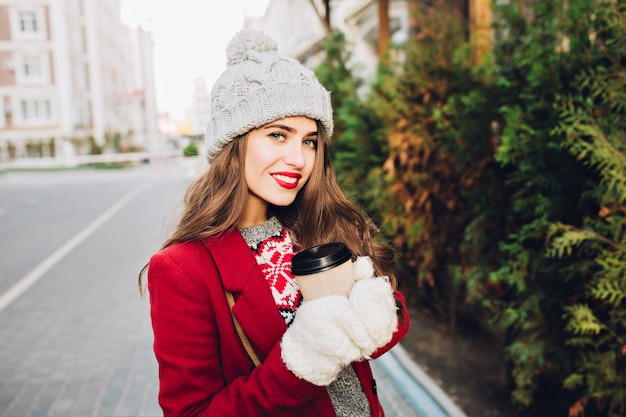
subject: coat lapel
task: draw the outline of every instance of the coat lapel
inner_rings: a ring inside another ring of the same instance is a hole
[[[225,290],[232,292],[235,297],[234,314],[252,344],[256,349],[262,360],[267,356],[286,329],[286,325],[275,303],[268,285],[259,266],[252,252],[241,235],[236,229],[217,238],[207,239],[207,245],[219,272],[221,280]]]

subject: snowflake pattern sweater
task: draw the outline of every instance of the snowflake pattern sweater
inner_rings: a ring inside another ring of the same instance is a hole
[[[292,259],[294,251],[290,236],[277,219],[273,217],[266,222],[258,226],[240,230],[248,245],[252,250],[269,286],[279,311],[288,326],[292,323],[295,316],[295,311],[302,301],[302,296],[297,284],[291,272]]]

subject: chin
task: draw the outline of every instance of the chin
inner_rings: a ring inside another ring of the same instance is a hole
[[[271,204],[278,207],[285,207],[290,205],[295,201],[295,197],[293,198],[286,198],[276,199],[272,201],[267,201]]]

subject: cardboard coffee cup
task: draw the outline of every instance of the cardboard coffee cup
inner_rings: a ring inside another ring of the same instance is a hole
[[[340,295],[347,296],[354,282],[351,258],[353,256],[344,243],[331,243],[313,247],[296,254],[292,260],[292,272],[299,286],[304,299],[311,300],[328,295]]]

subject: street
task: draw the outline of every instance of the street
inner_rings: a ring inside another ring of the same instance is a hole
[[[168,176],[147,166],[137,170],[6,174],[0,178],[0,247],[3,254],[0,266],[0,292],[4,298],[7,290],[35,271],[36,281],[8,304],[5,300],[0,315],[0,416],[155,416],[161,413],[156,402],[157,384],[156,363],[152,354],[147,300],[140,299],[137,289],[137,273],[162,240],[168,208],[174,207],[174,196],[183,189],[185,176]]]
[[[161,416],[157,401],[157,367],[152,350],[152,334],[148,312],[148,298],[141,299],[137,287],[137,275],[152,253],[158,249],[172,224],[189,178],[189,170],[176,160],[170,165],[145,165],[122,170],[87,170],[40,172],[13,172],[0,175],[0,291],[0,417],[57,416]],[[395,372],[386,372],[385,366],[374,364],[374,371],[379,381],[379,393],[388,417],[409,417],[418,415],[411,403],[415,396],[410,382],[402,381],[403,390],[398,390],[393,382]],[[444,415],[439,409],[428,416]]]

